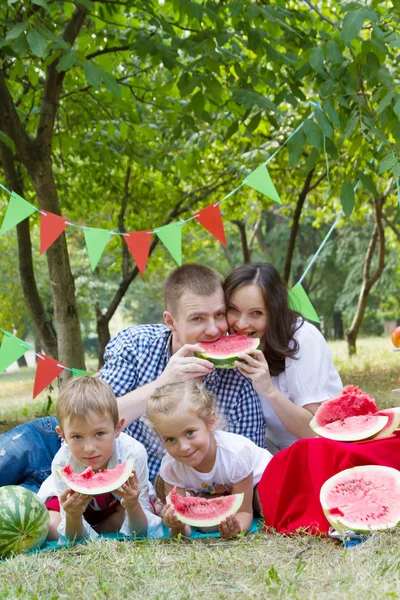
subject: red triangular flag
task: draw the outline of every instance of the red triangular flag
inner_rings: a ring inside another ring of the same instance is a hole
[[[47,211],[46,212],[46,216],[41,213],[40,216],[40,255],[42,255],[54,242],[61,234],[66,228],[65,218]]]
[[[38,353],[41,358],[38,357],[33,393],[33,399],[44,389],[64,370],[65,366],[59,361],[53,359],[41,353]]]
[[[215,237],[224,245],[226,245],[226,240],[223,223],[219,207],[212,204],[200,210],[199,214],[195,217],[197,221]]]
[[[146,268],[152,237],[151,232],[143,231],[137,232],[130,232],[127,236],[123,236],[130,252],[141,274],[143,275]]]

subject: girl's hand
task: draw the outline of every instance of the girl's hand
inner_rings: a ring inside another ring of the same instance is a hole
[[[78,493],[68,488],[61,494],[59,498],[60,504],[68,517],[75,518],[82,517],[86,507],[93,497],[88,495]]]
[[[140,492],[140,487],[139,480],[135,471],[133,471],[129,478],[122,486],[118,491],[112,492],[121,498],[121,504],[127,512],[132,511],[137,505],[139,500]]]
[[[166,526],[173,530],[185,530],[185,525],[179,521],[178,517],[176,516],[175,511],[173,507],[169,505],[167,505],[164,511],[163,517],[163,521]]]
[[[275,389],[272,383],[268,365],[264,355],[260,350],[251,350],[251,355],[246,353],[242,353],[238,355],[239,360],[234,363],[240,373],[250,379],[256,392],[262,396],[266,396]]]
[[[222,538],[228,539],[229,538],[234,537],[240,533],[241,529],[240,524],[236,516],[237,515],[229,515],[225,520],[221,522],[218,528],[220,534]]]

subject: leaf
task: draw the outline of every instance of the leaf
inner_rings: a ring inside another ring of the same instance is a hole
[[[104,83],[107,90],[111,92],[114,95],[119,98],[121,95],[121,87],[113,76],[109,73],[105,71],[102,71]]]
[[[328,119],[325,114],[319,107],[315,108],[315,116],[318,123],[322,131],[327,137],[332,138],[333,136],[333,129]]]
[[[66,71],[72,67],[76,62],[77,58],[75,51],[68,51],[61,57],[58,63],[56,68],[57,72]]]
[[[230,139],[238,129],[238,123],[237,121],[233,121],[229,126],[226,132],[225,139],[226,140]]]
[[[321,74],[325,74],[324,65],[323,67],[324,61],[324,53],[322,48],[320,47],[315,47],[311,50],[309,62],[313,70]]]
[[[318,150],[314,147],[307,158],[306,163],[306,173],[308,173],[315,167],[319,154]]]
[[[275,112],[279,112],[277,106],[267,98],[261,94],[247,89],[240,89],[233,92],[233,97],[237,103],[243,105],[247,109],[251,109],[255,106]]]
[[[197,117],[201,117],[202,113],[204,109],[204,99],[202,91],[198,91],[192,98],[190,104],[190,106],[196,116]]]
[[[36,72],[35,67],[31,64],[28,69],[28,76],[29,80],[33,87],[34,87],[37,85],[39,77],[38,78],[38,73]]]
[[[343,137],[346,138],[350,137],[355,130],[359,122],[359,118],[358,115],[353,115],[349,120],[346,125],[343,133]]]
[[[29,21],[27,20],[20,23],[18,23],[10,30],[8,32],[5,39],[8,40],[13,40],[19,37],[21,33],[22,33],[27,29],[29,25]]]
[[[255,131],[259,125],[262,116],[262,112],[258,112],[252,117],[248,125],[247,126],[247,130],[251,132]]]
[[[37,5],[45,9],[45,11],[49,14],[50,14],[50,10],[45,0],[32,0],[32,4]]]
[[[27,40],[30,48],[35,55],[41,58],[45,58],[47,56],[48,44],[47,40],[36,30],[32,30],[34,31],[29,32],[27,36]]]
[[[15,144],[13,140],[3,132],[1,130],[0,133],[0,141],[4,143],[6,145],[11,148],[14,153],[15,151]]]
[[[103,74],[102,70],[97,67],[94,63],[88,60],[84,64],[84,71],[87,82],[97,90],[101,85],[103,80]]]
[[[333,141],[329,138],[326,138],[325,142],[326,146],[326,150],[331,157],[335,160],[338,158],[338,151],[336,146]]]
[[[391,103],[393,98],[395,97],[396,93],[392,90],[387,93],[383,98],[379,104],[377,109],[376,112],[377,115],[381,114],[390,104]]]
[[[39,28],[40,33],[47,39],[55,44],[55,46],[64,50],[68,50],[68,45],[66,41],[61,37],[58,36],[53,33],[48,29],[43,26]]]
[[[400,99],[398,99],[395,104],[393,109],[395,113],[399,120],[400,118]]]
[[[364,188],[369,191],[376,197],[380,196],[379,195],[374,183],[370,176],[367,175],[363,173],[360,173],[359,177]]]
[[[340,196],[340,200],[343,210],[344,214],[348,217],[350,216],[354,208],[355,199],[355,195],[352,183],[346,180],[343,184],[341,190]]]
[[[328,115],[332,123],[336,126],[341,126],[341,122],[338,114],[331,101],[327,100],[323,102],[323,107],[325,111]]]
[[[381,174],[386,171],[392,169],[397,162],[397,157],[395,153],[396,152],[390,151],[379,163],[379,174]]]
[[[342,30],[339,37],[344,43],[348,43],[357,36],[361,29],[367,16],[368,11],[363,8],[352,11],[349,11],[345,16],[343,20],[343,25]]]
[[[289,159],[289,163],[292,168],[296,167],[300,160],[303,152],[304,146],[306,142],[306,137],[302,127],[296,134],[292,136],[288,143]]]
[[[81,4],[86,8],[89,10],[95,9],[94,8],[94,3],[90,0],[79,0],[79,4]]]
[[[317,149],[321,149],[322,145],[322,136],[319,128],[311,119],[307,119],[304,123],[303,128],[308,142]]]
[[[337,65],[341,64],[344,60],[344,58],[341,51],[339,46],[335,41],[331,40],[327,43],[326,49],[326,53],[327,59],[329,59],[332,64]]]

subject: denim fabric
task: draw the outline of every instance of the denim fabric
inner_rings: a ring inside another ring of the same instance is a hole
[[[54,417],[44,417],[20,425],[15,428],[0,435],[0,486],[19,484],[37,493],[41,483],[51,474],[51,464],[54,457],[61,445],[61,439],[55,430],[58,420]]]

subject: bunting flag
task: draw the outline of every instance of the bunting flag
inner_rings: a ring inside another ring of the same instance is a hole
[[[4,335],[0,349],[0,373],[4,372],[11,364],[19,359],[26,351],[27,347],[23,341],[15,336],[9,333],[4,333]]]
[[[73,368],[71,369],[73,377],[82,376],[92,376],[92,373],[88,372],[85,370],[77,369]]]
[[[65,369],[65,365],[54,359],[41,353],[38,353],[39,358],[37,364],[33,393],[33,399],[42,391]]]
[[[97,228],[88,228],[84,230],[84,234],[90,262],[92,270],[95,269],[99,261],[110,238],[110,235],[108,231],[103,229]]]
[[[304,289],[300,283],[297,283],[290,291],[288,295],[289,302],[289,306],[294,310],[298,312],[305,318],[315,322],[320,323],[319,318],[315,310]]]
[[[263,164],[256,169],[245,179],[244,184],[260,192],[264,195],[276,202],[282,205],[282,202],[269,174],[267,167]]]
[[[50,247],[66,228],[66,221],[63,217],[47,211],[46,214],[40,213],[40,256]]]
[[[151,231],[141,231],[137,232],[131,232],[126,236],[123,237],[133,258],[141,274],[143,275],[145,271],[147,264],[150,249],[151,241]]]
[[[195,215],[195,219],[208,231],[217,239],[224,245],[226,245],[226,238],[221,214],[218,204],[216,207],[212,204],[200,210],[198,215]]]
[[[180,223],[172,223],[156,230],[155,232],[161,241],[166,247],[172,256],[179,266],[182,265],[182,227]]]
[[[10,200],[7,209],[0,231],[0,235],[11,229],[31,215],[37,209],[20,196],[14,192],[11,192]]]

